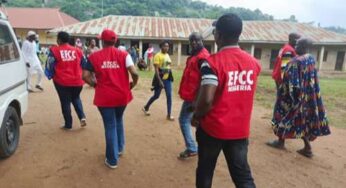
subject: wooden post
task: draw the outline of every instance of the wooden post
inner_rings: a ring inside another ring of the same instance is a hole
[[[177,65],[180,66],[181,64],[181,59],[182,45],[182,44],[180,40],[178,43],[178,60]]]

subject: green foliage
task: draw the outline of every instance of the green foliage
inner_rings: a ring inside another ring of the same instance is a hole
[[[184,17],[189,18],[208,18],[215,19],[224,13],[229,12],[235,13],[245,20],[273,20],[273,16],[264,14],[259,10],[252,11],[248,9],[231,7],[227,9],[220,6],[212,6],[200,1],[184,0],[106,0],[96,0],[98,1],[90,0],[46,0],[45,7],[60,7],[62,11],[82,21],[109,15],[131,15],[154,16]],[[41,7],[43,0],[9,0],[6,6],[17,7]]]
[[[331,26],[333,27],[327,27],[323,28],[337,33],[346,34],[346,29],[341,27],[337,27]]]

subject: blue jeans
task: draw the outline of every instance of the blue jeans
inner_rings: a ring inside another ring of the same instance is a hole
[[[247,158],[248,148],[248,139],[230,140],[223,140],[212,137],[207,134],[202,128],[198,128],[196,132],[196,137],[198,144],[198,164],[196,172],[196,188],[211,188],[214,171],[217,161],[219,155],[221,151],[223,151],[228,167],[231,177],[234,183],[237,188],[256,188],[251,172],[248,162]]]
[[[72,87],[68,86],[63,86],[58,84],[54,82],[54,85],[57,91],[60,100],[61,106],[62,111],[65,122],[64,126],[66,127],[64,128],[72,128],[72,121],[73,121],[71,113],[71,103],[72,103],[79,119],[81,120],[81,119],[85,118],[85,114],[84,114],[82,102],[80,98],[80,94],[82,90],[83,87],[81,86]]]
[[[192,103],[190,102],[184,101],[182,105],[179,118],[179,122],[182,133],[184,138],[186,149],[191,152],[197,152],[197,146],[195,141],[192,135],[191,126],[191,121],[193,114],[193,112],[191,112]]]
[[[119,152],[121,152],[124,150],[125,140],[124,135],[123,118],[123,114],[125,110],[126,106],[121,106],[123,107],[98,107],[99,110],[101,114],[103,120],[105,132],[106,148],[106,157],[108,162],[112,165],[117,165],[118,160],[119,156]]]
[[[172,81],[167,80],[163,80],[164,87],[166,95],[167,103],[167,115],[169,116],[171,115],[172,101]],[[155,87],[154,94],[149,100],[145,106],[145,110],[149,110],[150,107],[153,102],[159,98],[162,90],[162,88],[158,88],[160,87],[156,88]]]

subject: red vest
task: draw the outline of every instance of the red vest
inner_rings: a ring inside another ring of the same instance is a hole
[[[68,44],[62,44],[64,45],[55,46],[51,47],[50,50],[53,54],[55,59],[56,59],[55,71],[53,78],[54,82],[58,83],[59,85],[66,86],[82,86],[84,83],[82,79],[82,71],[81,62],[83,55],[83,53],[78,49]]]
[[[180,97],[184,100],[189,102],[193,102],[195,100],[200,84],[201,79],[200,68],[198,64],[200,60],[207,59],[210,55],[208,51],[204,47],[198,54],[194,56],[190,56],[187,60],[185,69],[182,78],[180,85],[179,92]]]
[[[218,84],[213,103],[212,108],[205,117],[201,118],[201,126],[203,130],[211,136],[220,139],[225,139],[230,140],[248,138],[250,130],[250,122],[253,105],[254,96],[257,82],[257,78],[261,70],[260,65],[257,60],[247,53],[239,48],[235,47],[226,47],[217,53],[210,56],[207,60],[218,79]]]
[[[272,74],[272,78],[278,83],[281,83],[282,81],[281,70],[282,60],[282,56],[288,52],[290,52],[294,55],[292,56],[296,56],[296,54],[295,50],[291,45],[287,44],[286,44],[282,47],[284,48],[281,48],[277,58],[276,59]]]
[[[99,107],[111,107],[126,106],[132,99],[132,94],[130,90],[129,77],[128,71],[126,67],[126,57],[128,53],[124,51],[121,51],[114,47],[106,47],[99,51],[95,52],[89,56],[89,60],[93,66],[97,83],[95,89],[94,104]]]

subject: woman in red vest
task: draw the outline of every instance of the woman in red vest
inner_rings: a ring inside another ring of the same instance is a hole
[[[88,57],[88,61],[83,66],[83,80],[91,86],[95,88],[94,105],[96,105],[100,112],[104,123],[106,143],[106,154],[105,165],[112,169],[117,168],[119,155],[122,155],[124,151],[125,140],[123,124],[123,114],[127,104],[133,99],[131,90],[137,83],[138,79],[138,75],[135,69],[131,56],[125,51],[121,51],[114,47],[117,39],[116,34],[111,30],[105,29],[102,33],[100,37],[103,42],[103,49],[92,54]],[[130,72],[133,82],[129,82],[129,72]]]
[[[184,138],[186,149],[180,153],[179,158],[184,159],[198,155],[197,154],[197,146],[191,132],[191,121],[193,113],[193,108],[194,104],[200,84],[201,79],[200,68],[201,62],[209,57],[209,53],[207,49],[205,49],[203,45],[202,36],[198,33],[193,32],[189,37],[190,45],[192,48],[191,52],[191,56],[187,59],[186,64],[180,85],[179,92],[180,98],[184,100],[181,109],[179,118],[179,122],[182,133]]]
[[[72,130],[71,102],[72,103],[80,120],[82,127],[86,126],[86,121],[80,96],[84,83],[82,79],[82,69],[81,65],[85,60],[81,50],[68,44],[70,37],[68,33],[64,32],[59,32],[57,38],[58,46],[54,46],[50,48],[50,53],[49,53],[46,65],[45,73],[49,79],[53,79],[55,87],[59,96],[60,101],[63,115],[65,122],[62,128],[66,130]]]

